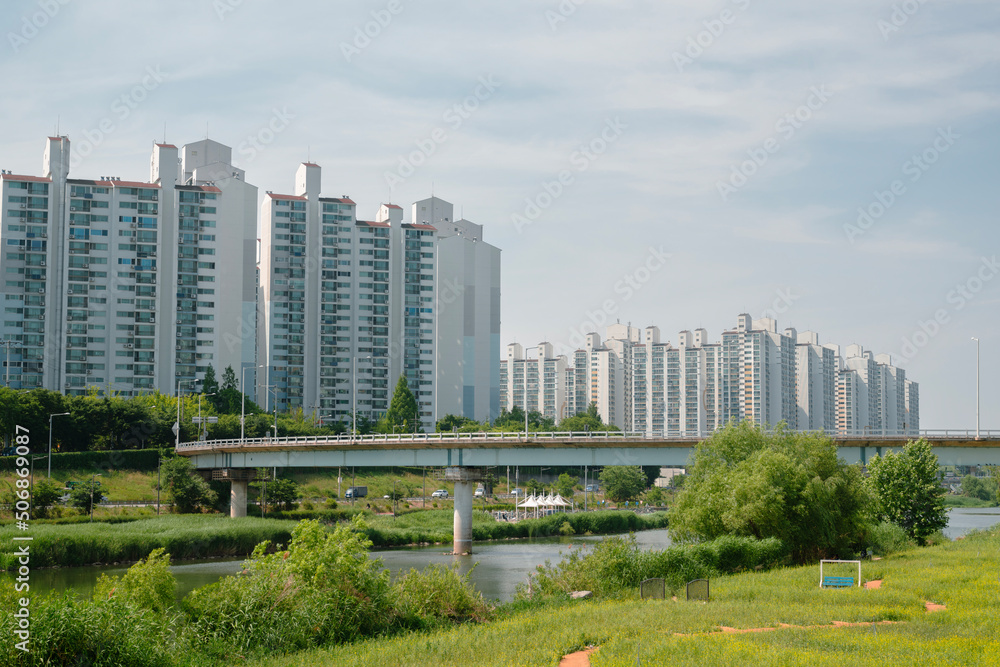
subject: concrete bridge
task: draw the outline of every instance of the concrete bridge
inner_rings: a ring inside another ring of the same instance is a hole
[[[455,482],[455,553],[471,552],[471,524],[474,483],[481,478],[483,468],[498,466],[574,466],[649,465],[673,467],[687,465],[696,445],[707,437],[661,436],[618,432],[482,433],[448,433],[244,439],[201,441],[179,444],[176,453],[190,457],[197,469],[212,470],[213,478],[232,482],[231,516],[245,516],[247,486],[258,468],[307,468],[412,466],[445,468],[445,479]],[[928,439],[942,466],[1000,464],[1000,431],[977,431],[959,430],[927,430],[916,434],[888,433],[833,436],[841,458],[848,463],[865,463],[873,455],[900,450],[909,441],[921,437]]]

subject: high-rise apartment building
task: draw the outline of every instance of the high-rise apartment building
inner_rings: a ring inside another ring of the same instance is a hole
[[[846,359],[841,359],[838,345],[821,345],[817,332],[798,332],[790,327],[779,334],[774,319],[752,320],[749,315],[741,314],[734,329],[722,333],[720,342],[709,342],[706,330],[680,331],[676,346],[660,340],[659,327],[649,326],[643,332],[628,325],[609,325],[604,343],[595,332],[584,336],[584,347],[573,354],[574,365],[564,370],[571,414],[578,414],[594,402],[602,419],[627,431],[670,436],[704,436],[732,420],[749,420],[772,427],[783,421],[789,428],[862,435],[870,433],[916,433],[919,428],[919,397],[917,384],[905,378],[905,371],[892,366],[889,355],[876,356],[856,345],[846,347]],[[508,404],[520,404],[524,392],[513,385]],[[536,381],[529,369],[529,404],[537,400],[531,389]],[[521,346],[510,346],[510,359],[521,359]],[[514,367],[515,381],[524,382],[523,372]]]
[[[553,345],[544,341],[535,346],[538,350],[536,358],[526,358],[524,347],[516,343],[507,345],[507,356],[500,366],[500,394],[502,398],[501,407],[511,411],[515,406],[523,408],[527,404],[529,412],[537,412],[557,422],[576,413],[570,411],[571,392],[566,383],[570,377],[567,373],[568,364],[565,355],[555,356]]]
[[[182,146],[153,144],[148,181],[107,176],[96,179],[70,178],[70,140],[51,136],[45,146],[42,176],[1,173],[0,238],[5,314],[0,333],[5,342],[3,375],[11,387],[81,393],[91,388],[122,393],[194,391],[211,365],[218,375],[231,366],[249,396],[269,408],[298,409],[349,423],[355,411],[374,420],[387,410],[397,378],[404,375],[418,402],[422,429],[433,429],[434,421],[448,412],[484,421],[499,414],[500,251],[483,240],[482,226],[453,216],[453,205],[434,197],[414,204],[411,222],[404,222],[401,207],[382,204],[373,220],[359,220],[350,197],[321,197],[321,168],[309,162],[298,167],[292,194],[267,193],[260,204],[257,190],[232,163],[232,149],[209,139]]]
[[[116,176],[87,179],[70,178],[70,140],[65,137],[49,137],[44,151],[43,176],[1,175],[3,203],[0,236],[3,247],[5,317],[1,337],[11,341],[6,376],[11,387],[25,389],[40,387],[74,394],[91,387],[131,395],[153,390],[172,393],[179,387],[190,390],[211,364],[217,369],[253,360],[256,302],[256,187],[243,182],[243,172],[230,165],[231,149],[208,140],[184,147],[182,162],[175,145],[154,144],[148,181],[124,180]]]
[[[451,204],[434,197],[413,205],[413,222],[404,223],[401,207],[383,203],[373,220],[358,220],[355,203],[348,197],[321,197],[321,167],[307,162],[297,169],[293,194],[267,193],[262,206],[260,275],[262,312],[260,360],[267,367],[266,384],[281,411],[297,407],[317,415],[351,424],[353,413],[374,421],[388,409],[397,379],[403,375],[416,399],[423,429],[433,430],[435,420],[450,412],[482,421],[496,416],[499,408],[499,250],[482,241],[482,227],[465,220],[453,221]]]
[[[836,428],[836,378],[839,367],[837,356],[834,348],[820,345],[818,333],[807,331],[796,335],[795,356],[796,427],[801,430],[824,430],[832,433]],[[789,334],[795,330],[785,330]]]

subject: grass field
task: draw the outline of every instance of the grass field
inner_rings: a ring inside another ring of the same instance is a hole
[[[995,503],[977,498],[959,495],[947,495],[945,498],[945,507],[975,508],[988,508],[997,506]]]
[[[64,525],[34,524],[31,529],[32,567],[85,565],[95,563],[132,562],[146,557],[154,548],[165,547],[175,560],[224,556],[246,556],[260,541],[287,542],[296,522],[254,518],[233,519],[222,515],[172,515],[113,524],[99,522]],[[12,569],[15,565],[14,553],[20,544],[10,539],[19,532],[12,526],[0,527],[0,569]]]
[[[934,547],[911,550],[880,561],[863,562],[862,578],[883,580],[881,589],[818,589],[818,565],[715,578],[711,583],[712,600],[707,603],[679,601],[639,601],[636,593],[624,600],[564,602],[518,612],[514,604],[495,622],[424,634],[375,640],[257,662],[258,667],[315,666],[477,665],[483,667],[517,665],[557,665],[561,656],[592,644],[601,647],[590,659],[594,666],[670,665],[906,665],[1000,665],[1000,527],[989,531]],[[772,631],[738,634],[720,632],[722,626],[741,629],[776,628]],[[779,627],[782,623],[794,626],[828,626],[835,621],[864,623],[863,627]],[[946,610],[928,614],[924,605],[929,601],[946,605]],[[885,620],[894,624],[871,625]]]
[[[666,527],[666,517],[664,513],[654,513],[641,516],[626,510],[605,510],[567,514],[561,513],[535,519],[527,519],[514,523],[498,522],[488,512],[474,511],[472,529],[473,539],[477,541],[578,534],[609,534]],[[427,543],[451,543],[453,536],[453,510],[420,510],[399,515],[394,518],[390,516],[366,516],[365,520],[369,527],[367,535],[377,548]]]

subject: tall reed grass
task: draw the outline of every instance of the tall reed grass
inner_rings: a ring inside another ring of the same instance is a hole
[[[170,515],[163,517],[111,524],[99,522],[67,525],[32,525],[31,567],[70,566],[103,563],[138,561],[157,548],[164,548],[175,559],[247,556],[258,543],[267,540],[279,543],[287,543],[296,522],[253,518],[232,519],[221,515]],[[9,570],[16,568],[15,543],[11,538],[19,532],[12,526],[0,528],[0,569]]]

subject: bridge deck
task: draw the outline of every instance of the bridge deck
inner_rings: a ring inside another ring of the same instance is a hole
[[[685,437],[653,437],[631,433],[531,433],[526,436],[522,433],[424,434],[238,439],[183,443],[176,449],[179,454],[190,456],[198,468],[263,467],[321,467],[414,465],[419,466],[578,465],[685,465],[701,438]],[[941,465],[1000,464],[1000,432],[982,432],[977,440],[974,431],[921,432],[921,436],[929,439]],[[898,450],[915,435],[894,434],[890,435],[848,436],[834,437],[843,459],[849,463],[863,462],[884,450]]]

